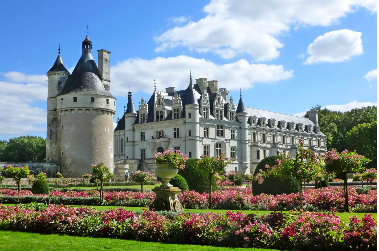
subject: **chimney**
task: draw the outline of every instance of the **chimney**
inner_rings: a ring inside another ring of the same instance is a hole
[[[110,91],[110,53],[112,52],[102,49],[100,50],[98,50],[98,67],[104,86],[107,91]]]
[[[201,91],[202,95],[203,94],[207,92],[208,83],[207,82],[207,78],[198,78],[200,79],[196,79],[196,83],[199,87]]]
[[[213,81],[208,81],[208,85],[212,93],[216,93],[218,90],[218,81],[216,80],[211,80]]]
[[[175,92],[175,87],[167,87],[166,89],[166,93],[171,93]]]

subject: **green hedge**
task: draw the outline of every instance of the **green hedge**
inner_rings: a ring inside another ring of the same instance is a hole
[[[193,190],[200,193],[207,192],[209,191],[209,185],[208,174],[206,171],[199,169],[197,163],[198,159],[188,159],[186,162],[186,167],[178,172],[187,182],[189,189],[189,190]],[[212,191],[216,191],[218,187],[215,179],[213,175],[212,184]]]
[[[36,180],[35,180],[32,186],[31,190],[33,194],[49,194],[49,186],[46,180],[42,180],[38,179]]]
[[[186,181],[182,175],[178,174],[170,180],[170,184],[171,184],[175,187],[177,187],[183,191],[188,191],[189,189],[188,185]]]
[[[264,182],[260,185],[257,181],[253,181],[253,195],[258,195],[262,193],[276,195],[285,193],[286,194],[295,193],[299,193],[298,181],[294,178],[286,179],[282,179],[279,177],[268,177],[264,178]],[[254,175],[256,175],[260,170],[264,171],[266,170],[265,165],[267,164],[271,166],[277,164],[276,160],[282,157],[276,156],[269,156],[260,161],[255,170]]]

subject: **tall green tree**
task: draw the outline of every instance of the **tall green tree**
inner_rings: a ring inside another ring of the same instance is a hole
[[[378,122],[374,121],[370,123],[365,123],[359,124],[353,127],[346,135],[345,139],[346,145],[348,150],[352,151],[356,150],[356,152],[372,160],[372,161],[365,166],[368,168],[377,168],[377,123]]]
[[[40,162],[45,161],[46,155],[46,141],[42,137],[30,136],[19,136],[21,137],[11,139],[7,142],[3,148],[2,153],[2,161],[13,162]],[[0,152],[2,147],[0,142]]]

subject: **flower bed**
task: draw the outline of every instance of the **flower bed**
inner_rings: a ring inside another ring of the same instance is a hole
[[[309,250],[349,250],[352,246],[358,250],[376,250],[377,244],[377,231],[376,224],[371,215],[366,215],[360,220],[355,217],[351,218],[349,224],[343,225],[338,217],[333,214],[309,213],[292,212],[288,215],[276,212],[268,215],[243,214],[239,212],[228,212],[224,214],[173,214],[165,216],[156,212],[147,210],[140,214],[124,210],[120,208],[116,210],[102,211],[84,207],[74,208],[62,205],[58,206],[50,205],[41,210],[37,210],[32,207],[24,208],[0,205],[0,230],[15,230],[46,233],[53,233],[82,236],[107,237],[148,241],[157,241],[169,243],[183,243],[203,245],[238,247],[252,247]]]
[[[299,201],[298,194],[285,194],[273,196],[273,195],[262,194],[254,196],[251,195],[251,188],[230,187],[223,190],[212,192],[212,208],[221,209],[247,209],[279,211],[282,210],[292,210],[299,207]],[[328,187],[317,189],[307,189],[303,192],[304,204],[305,209],[312,211],[343,211],[344,208],[343,187]],[[21,203],[27,203],[33,201],[39,202],[61,204],[69,203],[74,204],[93,205],[101,202],[96,200],[99,196],[99,192],[95,190],[83,191],[78,192],[72,191],[62,192],[56,191],[52,191],[48,197],[42,197],[45,195],[33,195],[29,190],[21,190]],[[139,206],[148,206],[155,200],[155,193],[148,192],[142,193],[140,192],[124,191],[122,192],[106,192],[104,197],[106,205]],[[377,204],[377,190],[369,190],[366,194],[358,194],[353,187],[349,187],[349,204],[353,212],[376,212]],[[181,204],[186,208],[190,208],[199,209],[208,207],[208,196],[206,193],[200,194],[193,191],[184,191],[178,195]],[[0,203],[15,203],[17,194],[17,191],[3,188],[0,192]]]

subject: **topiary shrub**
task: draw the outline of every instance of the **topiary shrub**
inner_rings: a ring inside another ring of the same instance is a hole
[[[197,163],[198,159],[188,159],[186,162],[186,167],[178,172],[186,181],[188,185],[189,189],[195,191],[199,193],[208,192],[209,188],[209,186],[208,173],[199,168],[198,169]],[[212,184],[212,191],[216,191],[218,187],[214,176],[213,175]]]
[[[322,180],[320,181],[316,181],[315,184],[315,189],[321,188],[324,187],[329,187],[329,182],[326,180]]]
[[[262,193],[275,195],[280,194],[284,194],[297,193],[299,192],[298,181],[294,178],[286,179],[282,179],[279,177],[268,177],[264,178],[264,182],[261,184],[254,180],[253,183],[253,195],[258,195]],[[260,170],[264,171],[266,170],[265,166],[267,163],[270,167],[277,164],[276,160],[282,157],[276,156],[269,156],[260,161],[255,170],[254,175],[256,175]]]
[[[33,184],[31,190],[33,194],[49,194],[49,185],[47,181],[45,180],[37,179]]]
[[[185,179],[179,174],[178,174],[170,180],[170,184],[171,184],[175,187],[177,187],[183,191],[188,191],[189,189],[188,185]]]
[[[235,177],[234,184],[237,186],[241,186],[243,183],[243,178],[241,174],[239,174]]]

